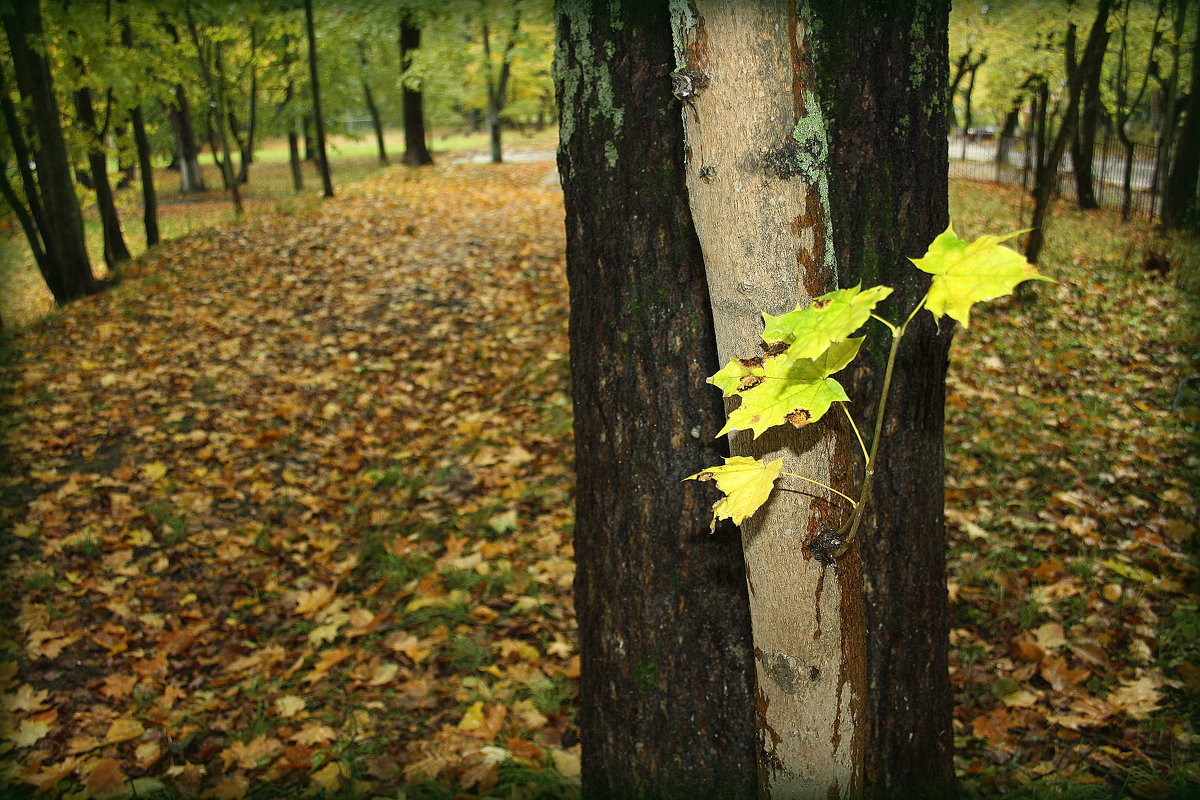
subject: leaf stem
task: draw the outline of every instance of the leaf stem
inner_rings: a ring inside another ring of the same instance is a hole
[[[861,448],[865,458],[869,461],[870,455],[861,434],[850,413],[845,403],[839,404],[844,412]]]
[[[894,333],[885,369],[884,379],[876,409],[874,429],[859,500],[854,506],[854,512],[850,519],[838,533],[845,533],[843,544],[831,554],[835,558],[840,557],[849,549],[857,535],[863,514],[869,499],[875,470],[889,393],[900,342],[909,324],[924,305],[929,296],[927,292],[921,299],[902,325],[898,329],[880,318]]]
[[[818,486],[838,495],[848,501],[855,508],[858,504],[853,498],[823,483],[807,477],[785,471],[781,471],[780,475],[796,478]]]

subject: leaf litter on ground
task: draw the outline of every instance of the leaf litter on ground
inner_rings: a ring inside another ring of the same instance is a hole
[[[183,238],[141,260],[118,290],[77,303],[15,337],[6,360],[4,511],[8,624],[0,648],[2,782],[65,797],[202,796],[225,798],[299,796],[559,797],[576,792],[580,757],[574,718],[578,668],[571,597],[571,427],[567,374],[561,196],[543,183],[547,164],[387,169],[311,212],[254,218]],[[980,313],[957,335],[947,403],[947,515],[950,538],[951,659],[958,769],[968,796],[1059,796],[1065,785],[1106,797],[1187,797],[1200,776],[1193,736],[1200,717],[1200,654],[1194,559],[1198,408],[1182,380],[1196,373],[1195,251],[1174,243],[1179,270],[1170,282],[1148,277],[1135,264],[1150,234],[1100,215],[1061,213],[1041,270],[1059,282]],[[1019,195],[988,185],[956,183],[953,194],[963,235],[1018,228]]]
[[[140,261],[116,291],[80,302],[18,337],[8,367],[5,500],[10,534],[3,656],[5,783],[115,797],[141,778],[159,780],[181,794],[225,797],[389,793],[397,787],[444,784],[483,795],[562,796],[579,776],[573,699],[578,669],[571,598],[571,429],[567,394],[561,198],[542,182],[547,164],[388,170],[307,215],[258,217],[179,240]]]

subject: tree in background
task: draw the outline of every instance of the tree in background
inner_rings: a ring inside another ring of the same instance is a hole
[[[886,3],[820,3],[811,14],[786,3],[697,2],[673,20],[679,52],[664,53],[662,16],[631,2],[601,6],[560,0],[557,77],[562,113],[560,167],[566,199],[577,454],[577,608],[581,628],[584,797],[748,797],[743,719],[727,707],[743,684],[746,653],[714,660],[708,651],[720,630],[725,648],[739,646],[741,611],[695,605],[703,591],[739,597],[716,577],[735,566],[724,552],[696,544],[707,504],[671,483],[694,468],[717,420],[697,378],[714,364],[696,261],[704,259],[719,363],[745,349],[764,311],[777,312],[830,289],[866,281],[896,286],[900,308],[927,288],[905,257],[921,253],[946,222],[946,8]],[[780,496],[742,529],[755,641],[758,778],[763,796],[950,796],[954,787],[947,650],[942,471],[944,376],[950,333],[922,319],[919,335],[903,350],[886,429],[895,432],[882,463],[888,472],[860,545],[831,566],[817,562],[807,544],[823,525],[839,523],[837,507],[803,494]],[[800,455],[836,483],[852,478],[849,430],[830,428],[766,435],[753,445],[735,435],[732,449],[780,449]],[[885,355],[877,344],[854,380],[856,395],[880,386]],[[682,160],[682,137],[661,115],[683,115],[689,160]],[[677,102],[667,99],[660,81],[675,68]],[[711,732],[713,724],[730,726],[728,739]]]
[[[147,247],[153,246],[160,241],[157,213],[157,196],[153,175],[153,155],[140,100],[131,104],[128,114],[137,154],[139,175],[141,180],[143,207],[143,221]],[[152,66],[139,58],[140,53],[135,47],[131,20],[127,17],[121,21],[121,41],[125,51],[125,57],[134,60],[141,60],[141,79],[148,82],[152,79]]]
[[[326,198],[332,198],[334,194],[327,152],[324,122],[321,103],[317,43],[312,0],[304,0],[305,26],[308,49],[308,58],[313,118],[315,123],[317,152],[317,166],[322,179],[323,193]]]
[[[18,117],[5,75],[0,75],[0,94],[11,150],[17,161],[24,201],[20,200],[7,178],[0,184],[14,209],[23,209],[18,215],[39,268],[56,301],[60,304],[100,290],[102,286],[93,275],[85,241],[82,215],[71,172],[71,168],[49,61],[43,51],[44,44],[40,3],[36,0],[13,0],[0,7],[0,19],[8,42],[12,68],[22,101],[29,107],[27,123]],[[30,165],[36,163],[36,179]]]
[[[417,13],[410,8],[402,6],[399,13],[397,44],[399,49],[402,92],[402,117],[405,139],[405,149],[402,159],[405,164],[416,167],[433,164],[433,160],[426,143],[423,83],[423,76],[415,57],[421,46],[421,30]]]
[[[1162,216],[1163,226],[1169,229],[1182,229],[1190,225],[1195,227],[1200,220],[1200,212],[1197,205],[1197,187],[1200,180],[1200,1],[1195,5],[1196,33],[1193,42],[1191,73],[1191,89],[1184,110],[1184,119],[1165,188]]]

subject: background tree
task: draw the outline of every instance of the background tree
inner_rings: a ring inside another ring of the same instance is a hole
[[[1197,223],[1197,186],[1200,179],[1200,3],[1195,4],[1196,33],[1193,42],[1190,90],[1184,109],[1184,118],[1165,190],[1162,217],[1164,227],[1171,229],[1180,229]]]
[[[82,215],[71,172],[71,168],[49,61],[45,54],[40,3],[36,0],[13,0],[0,7],[0,19],[8,42],[12,68],[22,101],[29,106],[28,133],[16,115],[6,78],[0,80],[5,121],[13,151],[16,157],[28,212],[21,220],[41,272],[56,301],[62,303],[99,291],[102,287],[93,275],[85,241]],[[36,165],[36,180],[29,166],[30,160]]]
[[[321,103],[317,43],[312,0],[304,0],[305,26],[308,49],[308,58],[313,119],[315,124],[317,152],[317,165],[322,179],[323,193],[326,198],[332,198],[334,194],[327,152],[324,121]]]
[[[405,164],[416,167],[432,164],[433,160],[426,143],[423,83],[423,76],[415,56],[421,46],[421,29],[417,13],[413,9],[402,6],[399,12],[398,33],[397,41],[399,50],[402,91],[402,117],[405,139],[405,149],[402,159]]]

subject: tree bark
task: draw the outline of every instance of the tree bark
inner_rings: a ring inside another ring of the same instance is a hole
[[[415,23],[410,13],[402,13],[399,30],[400,65],[403,77],[402,103],[403,123],[405,139],[405,149],[402,160],[405,165],[416,167],[433,164],[433,159],[427,147],[424,116],[423,93],[419,84],[415,85],[409,73],[413,65],[414,53],[420,48],[421,30]]]
[[[1185,116],[1164,192],[1162,220],[1163,227],[1170,229],[1182,229],[1200,223],[1200,213],[1197,208],[1197,184],[1200,177],[1200,87],[1200,34],[1194,43],[1192,59],[1191,86],[1184,112]],[[1196,4],[1198,30],[1200,30],[1200,3]]]
[[[197,146],[192,114],[186,90],[181,84],[175,84],[174,89],[175,106],[166,108],[169,121],[176,139],[182,194],[200,193],[206,191],[199,163],[199,150]],[[176,26],[165,15],[159,18],[162,26],[176,45],[181,41]]]
[[[143,222],[147,248],[156,244],[160,241],[157,213],[157,196],[153,178],[152,151],[146,131],[142,108],[140,104],[130,108],[129,116],[137,153],[138,165],[141,180],[143,201]],[[122,46],[132,51],[134,44],[132,29],[129,19],[122,20],[121,33]]]
[[[1100,207],[1095,195],[1093,164],[1095,153],[1096,130],[1101,111],[1100,83],[1101,71],[1097,69],[1082,76],[1082,104],[1077,133],[1070,139],[1070,150],[1076,186],[1077,205],[1082,210],[1094,210]],[[1066,54],[1069,79],[1078,68],[1074,52],[1074,37],[1072,37]],[[1103,34],[1106,46],[1109,35],[1106,30]]]
[[[489,136],[490,155],[492,163],[501,163],[503,159],[502,148],[502,122],[501,115],[507,102],[508,83],[511,71],[512,52],[515,46],[520,22],[519,9],[514,9],[511,29],[502,51],[498,75],[494,69],[490,44],[489,27],[486,20],[481,21],[481,33],[484,64],[484,75],[487,100],[486,119]]]
[[[861,580],[866,644],[866,690],[856,734],[861,738],[862,780],[866,797],[943,798],[954,797],[952,695],[948,677],[949,612],[946,595],[944,505],[944,385],[952,327],[943,323],[941,332],[924,311],[905,338],[895,367],[866,530],[859,531],[860,564],[837,562],[840,583]],[[928,289],[928,277],[914,269],[907,258],[921,256],[948,219],[944,76],[946,72],[949,3],[841,2],[818,0],[813,3],[821,23],[817,59],[821,101],[828,124],[830,192],[839,287],[889,285],[896,290],[882,308],[884,317],[905,315]],[[862,430],[875,423],[869,414],[882,382],[888,346],[887,335],[874,328],[846,382]]]
[[[1072,79],[1068,81],[1068,103],[1061,122],[1050,149],[1038,166],[1034,192],[1034,207],[1030,225],[1032,229],[1026,241],[1025,256],[1030,263],[1036,264],[1044,243],[1045,227],[1053,192],[1057,182],[1059,166],[1068,141],[1073,138],[1078,119],[1078,112],[1083,81],[1093,72],[1099,72],[1104,58],[1108,36],[1106,26],[1112,0],[1099,0],[1097,11],[1085,46],[1083,55]],[[1043,115],[1046,100],[1043,96]]]
[[[304,5],[310,79],[314,119],[316,128],[317,164],[322,181],[324,198],[332,198],[334,194],[327,154],[324,124],[320,98],[318,59],[312,0],[305,0]]]
[[[0,6],[0,17],[7,36],[17,84],[23,99],[29,104],[32,130],[36,133],[37,146],[32,155],[37,166],[36,184],[44,219],[40,232],[46,256],[46,266],[43,275],[56,301],[61,304],[101,290],[102,284],[95,279],[87,251],[81,210],[75,191],[49,62],[32,43],[43,39],[39,0],[13,0],[6,6]],[[28,194],[33,188],[31,183],[25,187]]]
[[[733,528],[710,535],[706,510],[711,500],[701,485],[679,479],[717,461],[724,449],[713,436],[723,423],[720,399],[702,383],[718,367],[703,264],[683,181],[683,130],[669,75],[674,60],[666,5],[623,0],[601,6],[582,0],[559,0],[556,7],[558,37],[555,76],[562,111],[559,162],[565,197],[576,454],[576,604],[581,646],[580,718],[585,798],[748,799],[755,792],[750,635],[741,548]]]
[[[232,155],[227,126],[228,114],[228,103],[224,88],[224,79],[221,56],[221,45],[220,41],[207,45],[202,42],[197,24],[191,13],[190,7],[185,7],[189,31],[191,36],[202,78],[208,89],[212,100],[212,112],[208,116],[211,149],[219,167],[224,185],[229,192],[235,215],[240,218],[244,211],[239,188],[239,184],[233,171]],[[210,58],[209,47],[211,47],[211,65]]]

